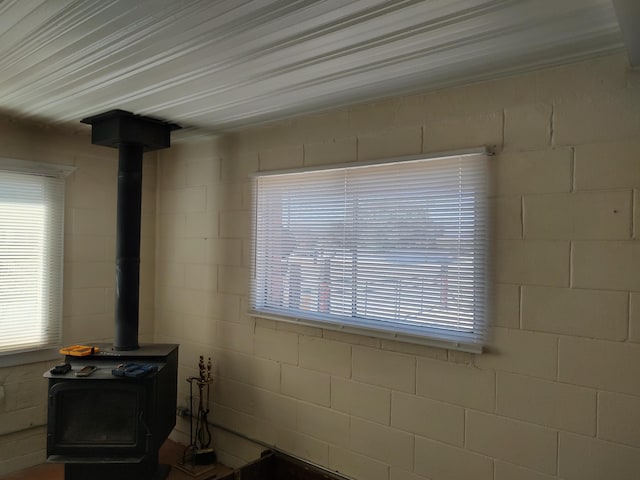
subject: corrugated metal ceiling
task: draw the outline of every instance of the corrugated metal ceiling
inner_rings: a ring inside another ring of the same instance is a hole
[[[11,116],[74,126],[81,118],[116,108],[162,118],[184,125],[214,132],[410,91],[423,91],[522,72],[543,66],[562,64],[624,49],[622,37],[611,0],[133,0],[0,0],[0,111]]]

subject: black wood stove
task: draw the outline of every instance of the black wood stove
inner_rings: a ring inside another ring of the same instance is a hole
[[[166,344],[138,345],[138,330],[141,204],[142,192],[142,157],[144,152],[170,147],[170,131],[180,127],[173,124],[119,110],[115,110],[84,119],[83,123],[92,124],[92,143],[119,149],[116,255],[116,281],[115,336],[114,345],[98,345],[99,352],[85,357],[66,356],[66,361],[72,365],[72,371],[65,374],[44,373],[49,383],[47,447],[48,461],[65,463],[65,480],[153,480],[165,478],[168,471],[158,465],[158,450],[176,424],[178,346]],[[111,373],[124,363],[148,366],[152,370],[141,376],[118,376]],[[98,368],[89,377],[79,377],[74,374],[88,364]]]

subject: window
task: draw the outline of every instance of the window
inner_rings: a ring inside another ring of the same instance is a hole
[[[254,180],[254,195],[253,269],[250,306],[253,314],[306,324],[476,352],[481,351],[486,319],[487,275],[487,154],[482,150],[428,158],[412,157],[383,163],[350,165],[346,167],[258,174]]]
[[[64,176],[69,172],[69,168],[8,159],[0,159],[0,355],[19,353],[50,348],[59,345],[61,332],[63,247]]]

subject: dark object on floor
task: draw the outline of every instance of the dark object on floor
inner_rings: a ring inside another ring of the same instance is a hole
[[[242,467],[234,472],[233,476],[226,476],[216,480],[311,480],[348,480],[347,478],[337,473],[317,467],[288,455],[278,452],[269,450],[264,452],[261,458]]]

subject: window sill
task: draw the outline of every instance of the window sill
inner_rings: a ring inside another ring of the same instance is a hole
[[[60,360],[59,348],[50,348],[41,350],[15,353],[8,353],[0,356],[0,368],[7,367],[31,364],[53,360]]]
[[[257,310],[251,310],[247,313],[253,317],[312,327],[341,332],[378,338],[384,340],[390,340],[437,348],[461,351],[474,354],[483,354],[483,346],[478,344],[470,344],[427,337],[410,335],[398,332],[390,332],[382,330],[364,328],[346,325],[332,324],[327,322],[310,320],[271,314],[262,312]]]

